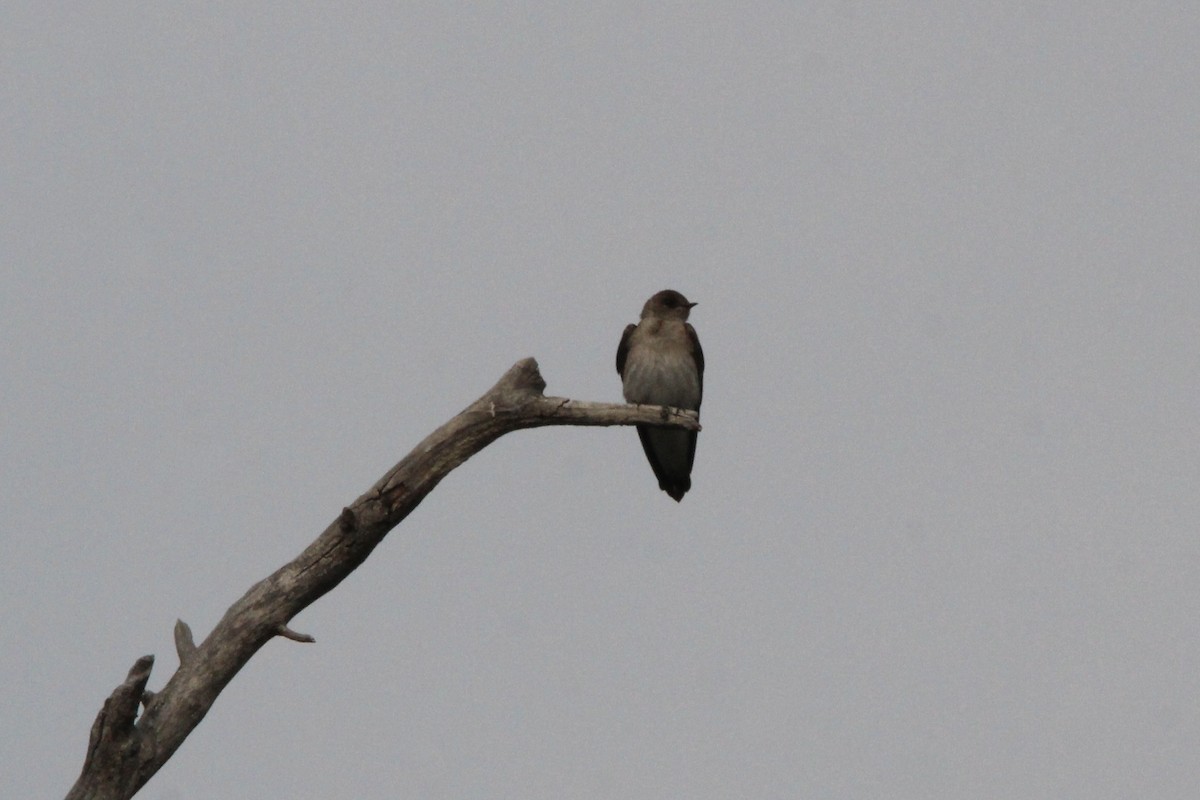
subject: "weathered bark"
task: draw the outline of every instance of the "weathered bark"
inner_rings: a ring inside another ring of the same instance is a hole
[[[122,684],[106,700],[93,725],[83,770],[67,800],[117,800],[132,797],[167,761],[206,714],[222,690],[264,643],[277,636],[308,643],[314,640],[287,627],[294,616],[346,578],[449,472],[506,432],[550,425],[600,426],[650,424],[700,430],[695,412],[649,406],[579,402],[542,395],[545,384],[532,357],[516,363],[491,390],[427,437],[363,495],[350,505],[296,558],[250,588],[226,613],[202,644],[195,645],[190,628],[180,620],[175,625],[175,642],[180,665],[160,692],[152,693],[145,689],[155,659],[151,654],[138,659]],[[139,705],[145,708],[138,720]]]

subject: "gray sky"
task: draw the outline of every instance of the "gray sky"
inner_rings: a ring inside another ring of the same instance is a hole
[[[619,400],[613,357],[621,331],[653,291],[675,287],[692,300],[709,367],[693,490],[679,506],[660,493],[632,430],[555,428],[507,436],[451,475],[348,581],[294,621],[318,644],[269,643],[141,796],[149,798],[1163,798],[1193,796],[1200,781],[1200,430],[1200,93],[1200,10],[1188,3],[878,4],[831,2],[587,7],[418,3],[256,10],[237,4],[8,4],[0,30],[0,331],[3,551],[0,561],[0,796],[60,797],[78,774],[95,711],[140,654],[157,654],[154,689],[175,669],[171,625],[180,616],[202,637],[244,589],[298,553],[335,515],[432,429],[478,397],[519,357],[537,356],[553,395]]]

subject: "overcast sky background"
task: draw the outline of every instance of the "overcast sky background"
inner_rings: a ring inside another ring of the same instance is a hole
[[[508,435],[458,469],[345,583],[293,621],[317,644],[268,643],[141,796],[149,798],[1168,798],[1193,796],[1200,781],[1200,228],[1200,9],[1188,3],[770,3],[748,4],[483,5],[5,4],[0,32],[0,327],[3,553],[0,563],[0,796],[61,797],[79,774],[94,714],[139,655],[156,653],[153,690],[176,668],[171,625],[180,616],[202,637],[246,588],[291,558],[427,433],[474,400],[520,357],[536,356],[553,395],[618,401],[614,354],[621,331],[657,289],[685,292],[707,356],[706,396],[692,491],[679,506],[659,491],[632,429],[554,428]]]

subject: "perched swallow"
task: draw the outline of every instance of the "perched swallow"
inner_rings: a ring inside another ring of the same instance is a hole
[[[629,403],[661,405],[698,411],[701,405],[704,362],[703,353],[695,330],[687,321],[691,308],[696,305],[675,290],[663,290],[654,295],[644,304],[639,323],[626,326],[616,354],[616,368],[622,379],[624,399]],[[678,502],[690,488],[693,463],[698,433],[694,431],[639,425],[637,429],[644,451],[662,490]]]

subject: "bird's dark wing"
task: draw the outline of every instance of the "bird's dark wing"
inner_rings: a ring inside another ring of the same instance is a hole
[[[629,349],[631,335],[638,325],[630,324],[625,328],[621,338],[616,355],[616,367],[618,374],[623,376],[624,368]]]
[[[700,389],[701,398],[703,391],[703,376],[705,364],[703,352],[698,337],[694,328],[690,323],[685,323],[685,330],[690,341],[697,369]],[[696,410],[698,411],[700,403],[698,401]]]

